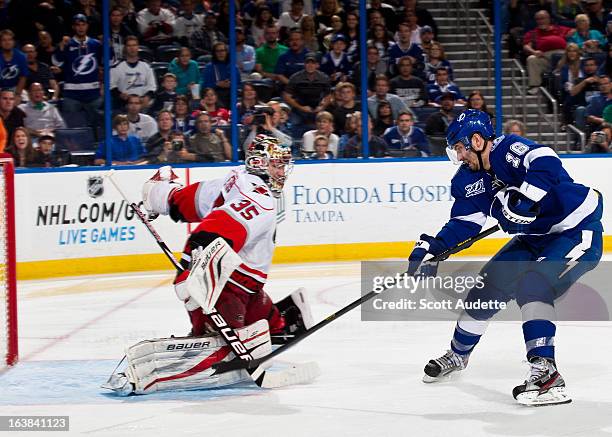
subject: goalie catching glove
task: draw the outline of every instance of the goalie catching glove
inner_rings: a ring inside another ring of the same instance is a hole
[[[148,214],[149,220],[153,220],[159,215],[168,215],[170,207],[168,200],[170,196],[174,191],[183,187],[183,185],[177,181],[178,177],[174,172],[171,166],[165,166],[159,168],[157,172],[143,185],[142,192],[143,205]]]
[[[491,215],[497,219],[501,228],[509,234],[524,233],[528,232],[530,224],[536,219],[540,209],[538,204],[524,195],[517,189],[510,187],[497,193],[491,208]]]
[[[438,267],[438,262],[429,262],[430,259],[446,250],[446,246],[440,240],[426,234],[421,234],[420,240],[416,242],[414,247],[409,257],[409,264],[407,272],[411,276],[415,275],[418,271],[420,275],[427,276],[436,276]]]

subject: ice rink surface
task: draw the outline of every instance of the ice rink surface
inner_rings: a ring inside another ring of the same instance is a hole
[[[129,436],[133,437],[172,436],[401,436],[612,436],[612,378],[611,349],[612,323],[560,323],[556,334],[557,360],[574,402],[567,405],[532,408],[517,405],[511,395],[512,388],[523,380],[527,372],[520,322],[494,322],[472,356],[469,367],[459,378],[440,384],[427,385],[421,382],[423,366],[429,359],[443,354],[448,346],[454,322],[361,322],[359,309],[337,320],[279,357],[286,362],[317,361],[323,374],[312,384],[267,391],[250,384],[219,390],[161,393],[144,396],[117,397],[100,388],[122,356],[124,348],[143,339],[187,334],[189,328],[183,306],[176,298],[171,286],[171,272],[20,282],[19,294],[20,364],[0,376],[0,415],[70,415],[70,433],[57,432],[52,435]],[[316,322],[360,296],[359,263],[274,265],[266,290],[276,299],[303,285],[309,290]],[[3,435],[38,435],[42,433],[9,432]]]

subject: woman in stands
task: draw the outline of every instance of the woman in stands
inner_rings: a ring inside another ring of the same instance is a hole
[[[174,118],[173,131],[182,133],[189,138],[195,131],[195,118],[191,116],[189,109],[189,101],[187,97],[183,95],[178,95],[174,107]]]
[[[258,96],[257,91],[253,84],[246,82],[243,85],[242,93],[240,102],[238,102],[237,106],[238,112],[240,116],[241,123],[246,125],[250,125],[253,119],[254,106],[259,105],[264,105],[264,103],[259,100]]]
[[[210,116],[211,120],[214,125],[227,125],[230,121],[230,112],[221,105],[219,103],[217,94],[213,88],[204,88],[203,97],[200,102],[200,109],[207,112]]]
[[[177,79],[177,84],[176,93],[179,95],[187,95],[191,94],[191,89],[193,85],[200,83],[200,73],[198,63],[192,59],[192,55],[190,49],[186,47],[182,47],[179,53],[179,56],[171,61],[168,68],[168,72],[173,73]]]
[[[466,102],[465,109],[476,109],[487,113],[490,117],[494,126],[495,123],[495,115],[492,111],[488,109],[484,96],[481,91],[475,90],[469,94]]]
[[[395,120],[394,122],[391,106],[389,102],[385,101],[380,101],[378,104],[376,121],[374,125],[373,132],[376,136],[382,137],[385,131],[389,128],[395,126]]]
[[[254,43],[255,47],[259,47],[265,42],[264,33],[266,26],[273,25],[275,24],[275,20],[269,7],[265,5],[262,5],[257,8],[255,18],[250,28],[251,36]]]
[[[12,156],[17,167],[36,167],[45,166],[45,160],[43,155],[37,150],[33,148],[32,141],[27,129],[23,127],[17,127],[14,132],[10,144],[5,151]]]
[[[320,5],[316,13],[315,20],[317,27],[332,27],[332,17],[335,15],[339,16],[344,23],[346,16],[344,11],[337,0],[321,0]]]
[[[239,87],[241,82],[240,77],[240,73],[236,65],[230,66],[228,46],[223,42],[219,41],[213,44],[213,50],[212,61],[205,66],[202,72],[202,79],[201,84],[202,88],[214,88],[221,103],[225,107],[229,107],[230,99],[230,86],[231,68],[235,69],[238,85]]]
[[[385,27],[381,24],[377,24],[371,27],[372,37],[367,43],[368,46],[374,46],[378,49],[380,58],[382,60],[388,60],[388,51],[391,46],[392,42],[389,37],[389,34]]]
[[[425,73],[425,79],[427,83],[434,83],[436,79],[435,78],[435,73],[437,68],[441,67],[445,67],[449,74],[449,81],[453,82],[453,71],[452,67],[450,63],[446,58],[444,50],[441,44],[437,43],[432,43],[430,51],[429,58],[425,64],[424,75]]]
[[[343,28],[341,33],[344,34],[347,39],[347,49],[346,51],[352,61],[358,61],[359,55],[358,51],[359,31],[359,16],[357,12],[349,12],[347,14],[346,21]]]
[[[304,41],[304,45],[309,51],[316,52],[320,50],[320,44],[318,39],[316,23],[312,16],[305,16],[302,20],[300,28],[302,32]]]

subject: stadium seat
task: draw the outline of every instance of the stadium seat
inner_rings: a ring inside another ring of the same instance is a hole
[[[271,100],[275,95],[275,89],[273,85],[262,81],[254,81],[249,83],[253,85],[257,92],[257,96],[259,100],[263,102],[267,102]]]
[[[197,62],[200,63],[204,63],[204,64],[208,63],[212,61],[212,56],[210,55],[202,55],[197,58]]]
[[[151,68],[153,69],[158,85],[161,85],[161,81],[164,74],[168,73],[169,64],[166,62],[152,62],[151,64]]]
[[[144,46],[140,46],[138,51],[138,55],[140,59],[141,60],[150,63],[155,61],[155,55],[152,49],[148,47]]]
[[[156,49],[156,53],[155,60],[163,62],[171,62],[175,58],[179,56],[180,52],[180,47],[173,45],[161,45]]]
[[[84,151],[95,151],[97,147],[92,129],[89,127],[81,127],[79,128],[75,128],[55,129],[56,148],[59,150],[67,150],[71,152]]]
[[[440,108],[436,107],[427,106],[423,106],[421,107],[412,107],[411,109],[414,113],[416,116],[418,120],[418,122],[426,122],[427,118],[431,115],[435,113],[439,112]]]

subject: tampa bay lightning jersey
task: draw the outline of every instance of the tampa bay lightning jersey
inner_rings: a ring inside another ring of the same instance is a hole
[[[499,201],[492,207],[495,196],[504,187],[515,187],[524,195],[539,204],[540,211],[535,221],[529,225],[528,235],[555,234],[570,230],[584,230],[603,231],[601,221],[600,194],[591,188],[574,182],[562,165],[561,161],[552,149],[516,135],[505,135],[494,140],[489,157],[491,168],[491,172],[470,170],[468,166],[462,165],[453,178],[451,184],[451,193],[455,200],[451,210],[451,218],[437,235],[449,248],[477,234],[485,223],[487,216],[501,217],[501,210]]]
[[[24,53],[16,49],[13,49],[11,59],[7,61],[4,56],[0,56],[0,88],[15,88],[17,85],[20,78],[24,76],[28,76],[29,72],[26,57]]]
[[[99,69],[102,55],[102,46],[98,40],[88,37],[82,43],[73,37],[65,46],[63,51],[58,50],[54,56],[54,60],[62,69],[64,73],[64,96],[70,98],[81,101],[88,102],[100,97]]]

